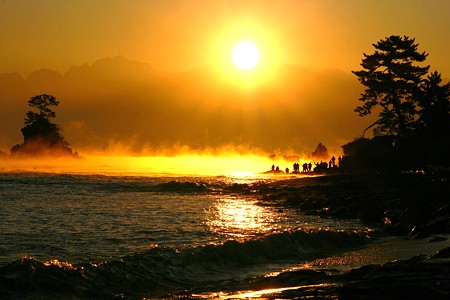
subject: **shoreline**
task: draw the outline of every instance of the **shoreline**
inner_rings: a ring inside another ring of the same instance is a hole
[[[358,219],[379,229],[374,234],[374,240],[361,248],[325,258],[313,260],[299,269],[280,273],[276,276],[256,279],[238,292],[221,294],[218,298],[229,299],[239,298],[268,299],[317,298],[338,299],[450,299],[450,206],[447,201],[450,197],[450,189],[447,177],[422,174],[366,174],[362,176],[346,174],[324,176],[292,179],[284,190],[265,190],[259,196],[262,205],[273,205],[282,207],[297,207],[304,213],[329,218],[344,219],[351,218]]]
[[[348,219],[358,219],[362,222],[380,229],[383,234],[392,235],[405,235],[411,238],[422,238],[434,234],[450,234],[450,180],[449,176],[416,173],[418,174],[382,174],[367,173],[363,174],[340,174],[286,179],[286,189],[262,189],[257,195],[261,205],[284,207],[294,207],[306,214],[319,216],[323,218]]]
[[[248,298],[257,299],[305,299],[309,298],[320,299],[448,299],[450,295],[450,282],[449,278],[450,260],[450,248],[446,248],[431,255],[417,255],[408,259],[392,261],[381,264],[371,264],[362,266],[343,273],[337,273],[333,270],[323,271],[304,269],[282,273],[275,277],[256,280],[250,284],[247,290],[241,292],[225,293],[213,298],[230,299]],[[217,296],[218,294],[211,293],[203,296]]]

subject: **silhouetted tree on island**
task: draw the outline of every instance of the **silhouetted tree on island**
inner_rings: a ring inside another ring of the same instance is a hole
[[[37,112],[33,111],[26,112],[25,125],[21,130],[24,138],[24,143],[11,148],[11,155],[20,155],[37,156],[41,155],[74,156],[78,156],[78,154],[73,152],[68,143],[64,138],[62,134],[62,129],[56,124],[52,122],[52,119],[56,117],[56,113],[49,107],[59,105],[59,103],[54,96],[43,94],[32,97],[28,102],[30,107],[37,109]]]
[[[413,169],[426,168],[428,164],[446,165],[450,167],[450,83],[442,85],[441,75],[436,71],[428,75],[429,66],[419,66],[415,64],[424,62],[428,54],[424,52],[418,52],[418,46],[413,39],[406,36],[391,36],[374,44],[375,52],[369,55],[365,54],[361,64],[363,70],[353,72],[366,88],[360,99],[364,103],[354,110],[361,116],[369,115],[376,108],[380,108],[378,120],[366,129],[374,127],[373,131],[375,136],[372,140],[361,138],[342,146],[344,150],[344,155],[349,155],[355,158],[352,163],[354,167],[367,167],[375,169]],[[349,159],[344,162],[349,166]]]

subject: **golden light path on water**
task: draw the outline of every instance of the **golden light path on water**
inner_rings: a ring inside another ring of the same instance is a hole
[[[17,172],[42,172],[47,173],[91,175],[96,174],[110,176],[177,177],[214,177],[219,176],[221,181],[228,181],[230,185],[246,184],[250,186],[256,181],[276,178],[262,174],[271,168],[272,164],[280,165],[281,168],[288,167],[293,163],[282,161],[275,161],[263,156],[251,155],[236,155],[222,156],[200,155],[168,156],[129,156],[92,155],[77,159],[61,159],[55,158],[11,160],[2,161],[0,165],[0,172],[6,171]],[[251,198],[251,190],[245,198],[231,194],[220,194],[214,195],[213,205],[208,208],[207,215],[205,222],[212,232],[227,238],[241,241],[253,237],[262,235],[280,229],[279,222],[285,218],[284,214],[274,212],[268,208],[257,204],[257,199]],[[287,178],[277,174],[276,179]],[[192,180],[183,178],[178,180]]]
[[[208,218],[206,222],[211,231],[217,234],[227,236],[227,238],[234,240],[243,240],[252,237],[265,234],[270,232],[273,233],[280,229],[279,221],[283,221],[284,217],[282,214],[276,214],[270,209],[256,204],[256,200],[252,199],[245,199],[235,196],[222,196],[215,201],[213,206],[208,213]]]

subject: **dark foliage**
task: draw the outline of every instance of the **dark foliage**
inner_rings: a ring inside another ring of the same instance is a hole
[[[56,113],[49,108],[49,106],[58,106],[60,102],[53,96],[45,94],[41,94],[43,95],[38,95],[31,98],[28,102],[30,107],[37,108],[39,112],[28,111],[26,114],[25,125],[30,125],[34,123],[39,121],[39,119],[44,119],[49,120],[56,117]]]
[[[442,130],[446,130],[446,134],[450,129],[450,83],[443,85],[441,75],[436,71],[428,76],[423,82],[421,89],[420,97],[418,99],[419,108],[418,115],[419,113],[418,128],[420,129],[428,136],[435,138],[443,134]]]
[[[361,64],[363,70],[353,72],[366,88],[360,99],[364,104],[354,109],[361,117],[370,114],[375,107],[381,108],[378,120],[368,128],[373,127],[375,136],[372,140],[364,139],[359,139],[343,146],[345,156],[344,164],[350,169],[365,169],[386,170],[391,169],[400,170],[423,169],[430,165],[450,166],[450,99],[450,83],[442,84],[441,75],[436,71],[426,76],[430,66],[421,67],[414,64],[425,61],[427,54],[418,52],[415,40],[408,37],[391,36],[372,45],[377,49],[370,55],[365,54]]]
[[[374,130],[376,135],[390,135],[392,134],[402,136],[406,135],[414,128],[415,116],[417,113],[417,98],[423,77],[429,71],[429,66],[421,67],[413,64],[425,61],[428,54],[417,52],[418,44],[414,44],[415,40],[405,36],[391,36],[374,44],[375,52],[369,55],[365,54],[361,64],[363,70],[352,72],[357,76],[359,80],[366,88],[360,99],[364,105],[356,107],[355,111],[361,116],[365,116],[371,113],[376,106],[380,106],[379,120]]]
[[[421,93],[419,100],[419,104],[420,108],[417,129],[418,138],[423,146],[430,164],[450,166],[450,83],[442,85],[441,75],[437,72],[434,72],[424,80]]]

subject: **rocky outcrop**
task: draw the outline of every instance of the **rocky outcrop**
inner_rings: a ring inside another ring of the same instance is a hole
[[[26,126],[21,130],[24,138],[24,143],[13,146],[10,151],[12,157],[23,156],[67,156],[78,157],[78,154],[73,152],[68,143],[61,134],[61,129],[55,124],[44,118],[41,118],[36,121]]]
[[[299,207],[303,213],[321,216],[325,218],[337,218],[344,219],[353,218],[383,228],[386,233],[399,234],[407,234],[412,238],[425,237],[434,233],[450,233],[450,206],[447,201],[450,197],[450,186],[448,182],[449,178],[430,174],[369,174],[363,175],[335,175],[312,178],[298,179],[299,183],[298,187],[294,184],[286,191],[271,190],[263,191],[259,201],[267,205],[277,205]],[[309,184],[300,184],[307,181]]]

